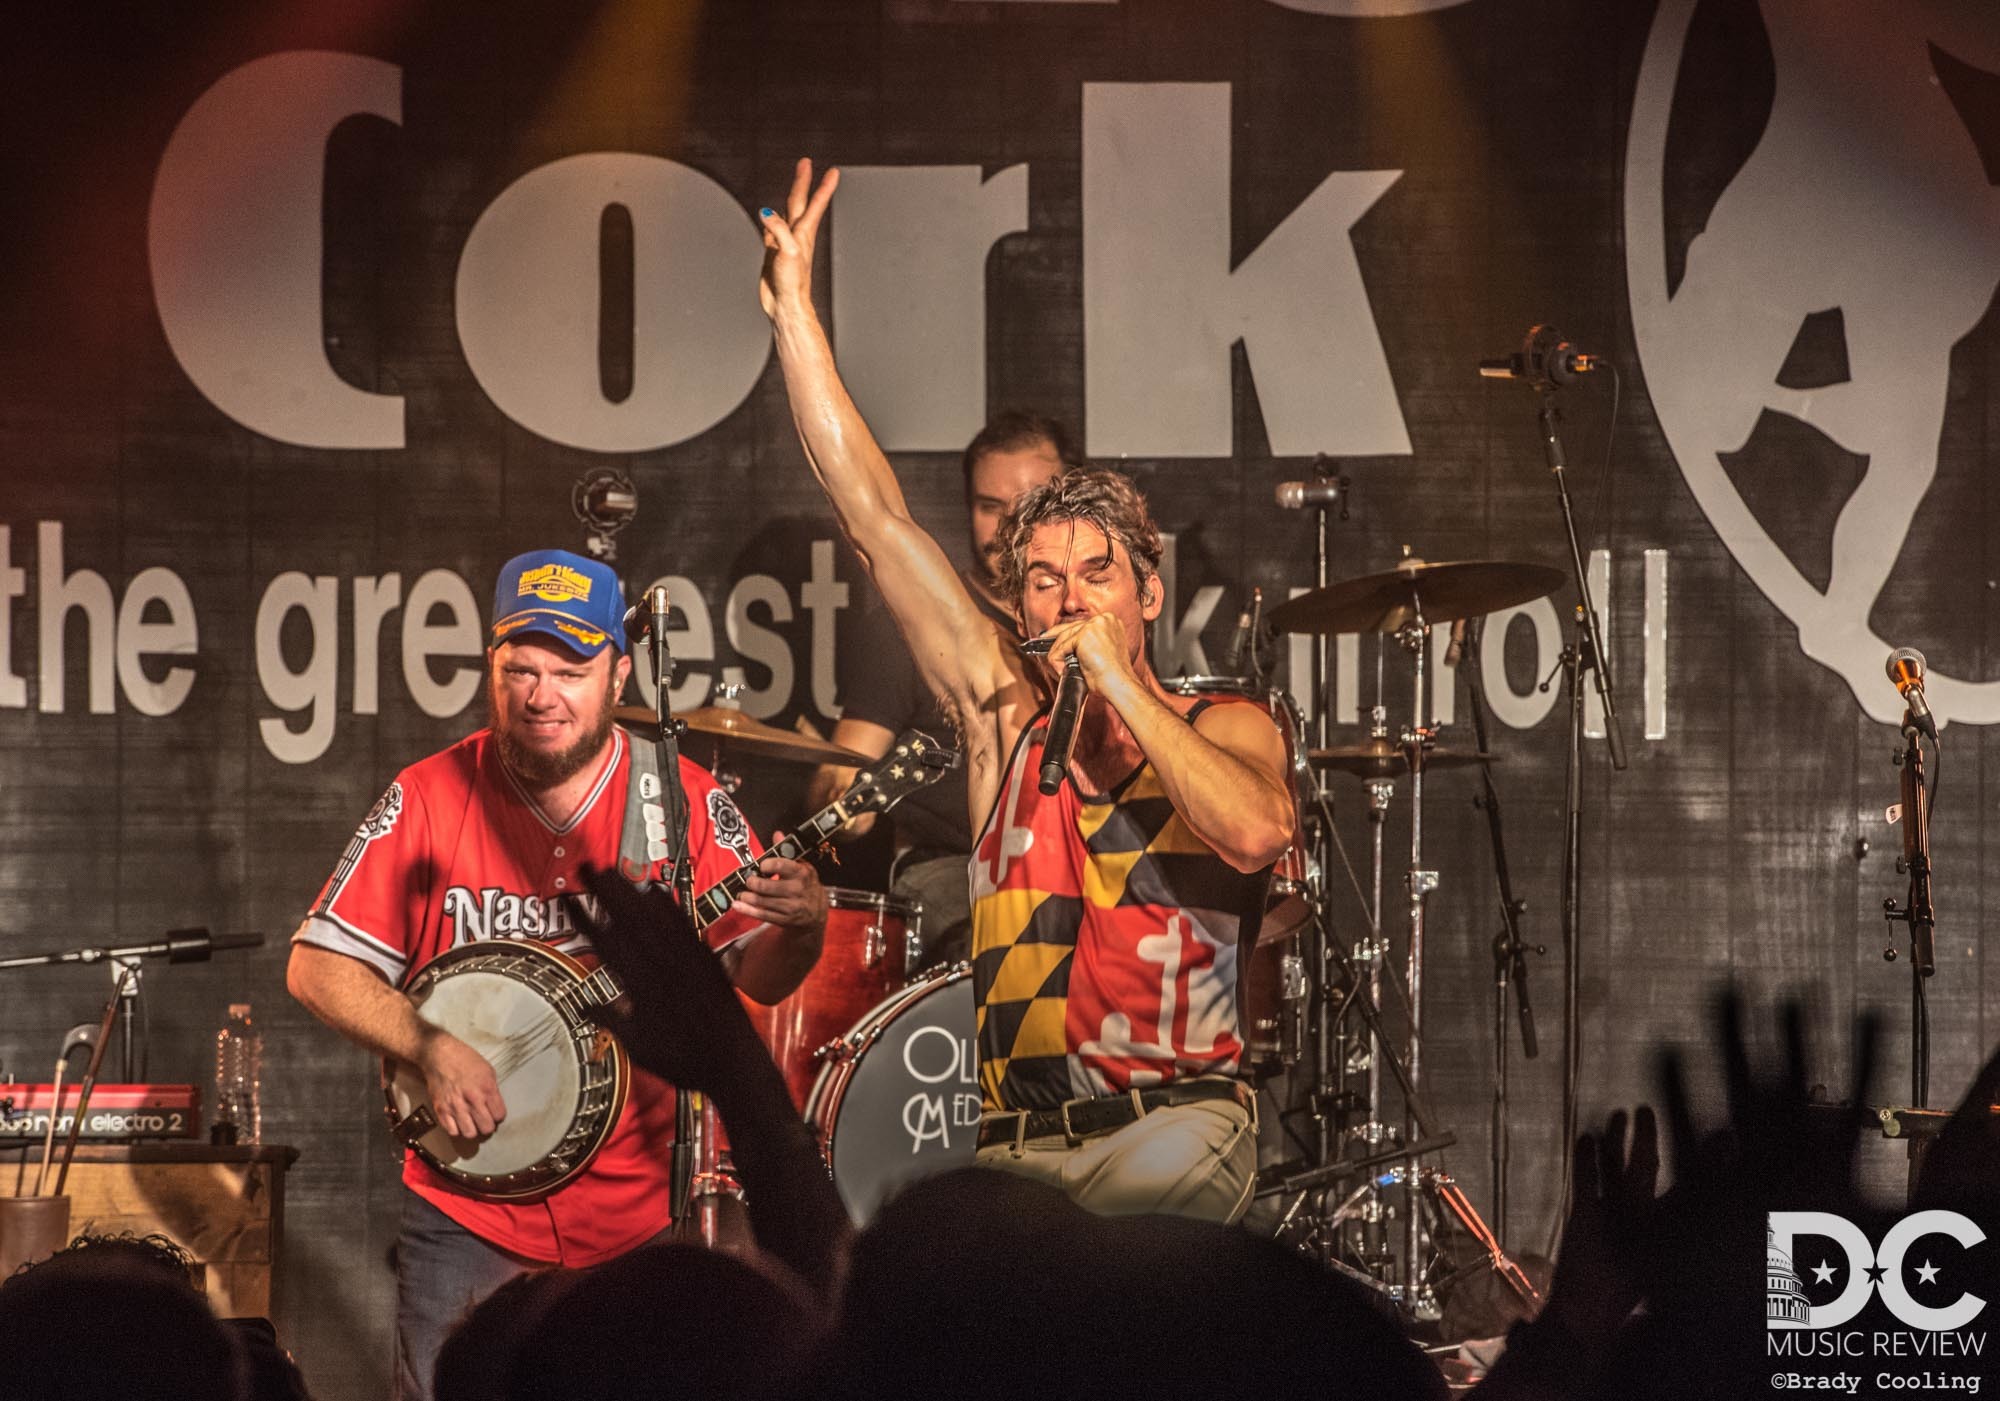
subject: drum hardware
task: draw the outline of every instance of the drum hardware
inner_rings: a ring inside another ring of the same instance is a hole
[[[1423,796],[1425,769],[1467,766],[1487,758],[1485,743],[1470,753],[1439,748],[1429,705],[1429,651],[1433,625],[1529,602],[1563,583],[1560,570],[1494,561],[1434,564],[1407,555],[1392,570],[1319,587],[1271,610],[1271,625],[1282,631],[1323,633],[1371,631],[1383,635],[1377,666],[1391,641],[1411,658],[1410,720],[1392,739],[1379,681],[1368,743],[1334,748],[1325,737],[1327,716],[1321,713],[1321,745],[1305,757],[1314,772],[1349,772],[1364,780],[1371,841],[1371,892],[1362,900],[1370,928],[1344,953],[1328,930],[1321,930],[1322,969],[1315,1111],[1321,1114],[1337,1074],[1367,1073],[1367,1115],[1343,1137],[1373,1152],[1343,1163],[1332,1152],[1331,1123],[1322,1120],[1320,1166],[1279,1181],[1278,1190],[1312,1191],[1375,1162],[1399,1161],[1409,1169],[1361,1182],[1350,1200],[1312,1217],[1314,1243],[1326,1257],[1341,1224],[1358,1219],[1362,1227],[1361,1260],[1385,1279],[1393,1265],[1385,1222],[1394,1215],[1382,1194],[1400,1188],[1402,1279],[1394,1287],[1398,1298],[1414,1313],[1435,1312],[1434,1231],[1427,1233],[1423,1197],[1428,1172],[1419,1162],[1447,1139],[1430,1120],[1423,1088],[1423,985],[1426,905],[1442,875],[1423,861]],[[1404,873],[1408,953],[1401,969],[1391,968],[1384,928],[1385,825],[1398,777],[1410,777],[1410,861]],[[1398,1055],[1380,1018],[1383,982],[1397,988],[1399,972],[1409,1032]],[[1404,1124],[1389,1125],[1381,1114],[1385,1066],[1404,1092]],[[1332,1057],[1337,1025],[1352,1011],[1359,1013],[1366,1031],[1346,1056]],[[1490,1235],[1459,1193],[1468,1221],[1449,1203],[1450,1216],[1479,1238]],[[1360,896],[1361,888],[1329,816],[1324,826]],[[1345,996],[1331,996],[1336,971],[1344,975]],[[1295,1201],[1285,1220],[1296,1221],[1304,1209]]]
[[[1389,782],[1409,771],[1409,759],[1403,747],[1381,738],[1364,744],[1333,747],[1308,751],[1305,759],[1314,768],[1342,772],[1373,781]],[[1458,750],[1434,746],[1429,747],[1422,761],[1425,768],[1456,768],[1484,762],[1499,762],[1497,757],[1487,753]]]

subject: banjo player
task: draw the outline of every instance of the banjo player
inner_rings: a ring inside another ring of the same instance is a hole
[[[516,556],[500,572],[486,658],[488,726],[402,771],[367,816],[292,941],[288,989],[314,1016],[362,1047],[420,1069],[439,1125],[456,1139],[485,1140],[510,1108],[493,1065],[464,1041],[423,1020],[402,990],[428,962],[473,940],[527,939],[575,956],[590,951],[562,903],[580,892],[585,865],[668,881],[664,846],[647,829],[658,780],[612,717],[630,670],[620,581],[604,563],[554,549]],[[585,1266],[610,1259],[657,1239],[670,1225],[668,1173],[674,1109],[672,1086],[635,1068],[629,1097],[603,1148],[574,1180],[535,1200],[493,1200],[465,1193],[409,1152],[397,1249],[397,1396],[428,1399],[437,1350],[464,1311],[511,1277],[541,1265]],[[796,988],[818,957],[829,902],[811,865],[770,856],[724,916],[705,930],[738,989],[761,1002],[774,1003]],[[763,852],[734,803],[706,771],[682,757],[679,778],[687,795],[693,884],[704,889]]]

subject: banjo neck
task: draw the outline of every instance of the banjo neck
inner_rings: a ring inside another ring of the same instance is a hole
[[[698,934],[729,911],[737,895],[746,888],[748,880],[758,873],[760,860],[772,857],[797,861],[823,845],[857,813],[850,806],[848,793],[800,824],[798,830],[788,835],[756,861],[744,863],[694,899],[692,917]],[[608,968],[600,965],[577,983],[571,996],[579,1011],[605,1007],[625,994],[623,987]]]
[[[766,852],[765,856],[797,861],[822,846],[857,813],[849,807],[847,794],[799,825],[798,829]],[[692,915],[697,931],[702,931],[727,912],[750,878],[758,873],[759,863],[754,861],[743,864],[694,899]]]

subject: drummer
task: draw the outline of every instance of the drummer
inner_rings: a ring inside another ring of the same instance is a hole
[[[1002,520],[1020,496],[1080,462],[1068,430],[1056,419],[1009,410],[995,417],[966,446],[961,461],[973,565],[957,574],[977,609],[1008,639],[1018,635],[1014,606],[999,593],[999,537]],[[971,919],[966,873],[972,841],[963,768],[903,800],[893,817],[895,855],[887,880],[890,895],[920,908],[921,969],[969,958]],[[895,735],[911,727],[935,736],[948,733],[952,725],[910,655],[893,619],[880,606],[858,611],[840,641],[837,681],[841,715],[831,741],[874,759],[886,752]],[[823,806],[852,781],[855,769],[828,764],[817,770],[808,788],[808,810]],[[877,820],[872,812],[853,819],[845,835],[862,837]]]

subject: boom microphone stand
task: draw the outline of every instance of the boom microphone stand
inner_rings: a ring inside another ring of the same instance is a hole
[[[1564,945],[1563,1195],[1560,1210],[1567,1211],[1570,1188],[1568,1147],[1575,1142],[1581,1058],[1580,982],[1581,902],[1582,746],[1585,726],[1582,678],[1588,672],[1603,710],[1606,739],[1613,770],[1623,771],[1627,760],[1600,620],[1591,592],[1566,480],[1566,458],[1560,436],[1560,418],[1555,380],[1545,377],[1536,385],[1539,401],[1538,417],[1546,461],[1553,476],[1578,592],[1571,644],[1565,649],[1562,665],[1570,707],[1566,778],[1566,812],[1561,929]]]
[[[1884,919],[1908,924],[1912,988],[1912,1106],[1920,1111],[1928,1108],[1931,1050],[1925,981],[1935,974],[1934,912],[1931,891],[1930,797],[1926,784],[1921,725],[1912,707],[1903,716],[1902,735],[1906,744],[1893,759],[1900,769],[1900,820],[1903,830],[1903,851],[1896,869],[1909,877],[1906,901],[1900,907],[1894,899],[1884,900]],[[1909,1146],[1909,1183],[1913,1191],[1929,1139],[1912,1135]],[[1884,950],[1884,960],[1894,962],[1898,952],[1893,945]]]
[[[1539,1048],[1529,991],[1525,952],[1546,953],[1544,946],[1527,944],[1521,935],[1520,920],[1527,903],[1514,895],[1506,854],[1501,809],[1490,760],[1480,758],[1483,789],[1475,804],[1485,812],[1500,901],[1502,924],[1493,941],[1495,981],[1494,1018],[1494,1077],[1491,1141],[1491,1167],[1493,1183],[1493,1240],[1503,1250],[1506,1233],[1511,1136],[1509,1093],[1510,1056],[1506,1022],[1511,985],[1525,1059],[1536,1059]],[[1472,663],[1467,675],[1476,754],[1489,754],[1486,695],[1481,672],[1484,618],[1469,620],[1461,655]]]

